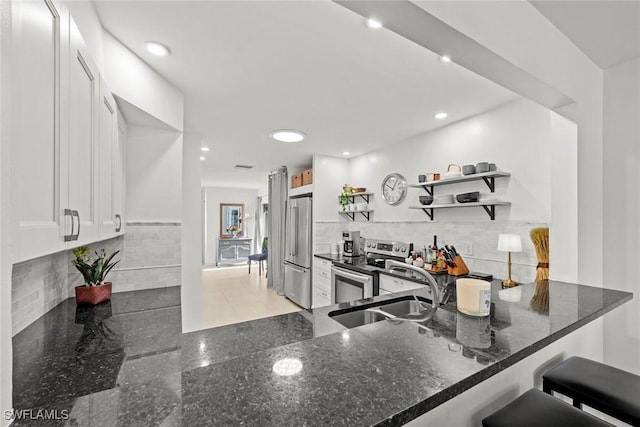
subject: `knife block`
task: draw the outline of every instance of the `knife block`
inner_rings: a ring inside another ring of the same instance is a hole
[[[453,261],[455,265],[454,267],[447,267],[447,271],[449,275],[458,276],[465,275],[469,273],[469,271],[461,256],[457,255],[454,259]]]

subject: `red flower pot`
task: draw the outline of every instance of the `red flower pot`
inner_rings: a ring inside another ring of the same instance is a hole
[[[83,285],[75,287],[76,300],[77,304],[85,304],[96,305],[102,302],[110,300],[112,292],[112,282],[105,282],[104,284],[90,287]]]

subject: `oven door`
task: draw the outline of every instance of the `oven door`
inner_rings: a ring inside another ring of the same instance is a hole
[[[378,291],[375,285],[375,275],[361,273],[332,265],[331,270],[332,296],[332,304],[369,298],[376,295]]]

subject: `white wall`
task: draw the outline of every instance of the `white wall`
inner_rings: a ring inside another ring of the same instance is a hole
[[[130,126],[128,132],[128,138],[126,146],[126,165],[127,187],[126,203],[127,209],[127,222],[180,222],[182,218],[182,161],[183,139],[181,134],[148,127]]]
[[[629,303],[605,317],[605,335],[604,339],[605,359],[625,369],[640,372],[640,282],[638,281],[640,253],[640,170],[640,58],[605,70],[604,79],[604,138],[605,142],[604,161],[606,167],[604,177],[604,213],[606,220],[604,230],[604,263],[608,268],[604,280],[605,286],[634,293],[635,298]]]
[[[227,203],[244,204],[245,209],[243,222],[244,232],[244,237],[254,238],[255,216],[255,211],[256,201],[259,194],[257,190],[213,187],[204,187],[205,219],[207,233],[205,237],[206,242],[205,265],[215,265],[217,257],[217,241],[220,234],[220,203]]]
[[[390,172],[399,172],[412,184],[418,183],[418,175],[427,172],[440,172],[443,176],[449,164],[466,165],[484,161],[496,163],[499,170],[510,172],[511,178],[496,179],[496,191],[493,196],[482,181],[434,188],[435,195],[456,194],[472,191],[479,191],[488,198],[495,197],[512,203],[511,208],[497,207],[496,221],[517,221],[550,222],[550,192],[549,111],[527,100],[518,100],[477,116],[368,154],[353,158],[349,166],[350,173],[349,182],[352,186],[365,187],[376,193],[369,206],[374,209],[375,221],[398,220],[423,221],[429,218],[420,210],[411,210],[406,207],[419,205],[418,196],[427,194],[423,189],[410,188],[405,202],[392,206],[384,202],[380,193],[381,180]],[[436,209],[434,222],[447,222],[455,220],[468,220],[484,222],[490,220],[481,208],[461,208],[444,211]]]
[[[550,277],[555,280],[565,281],[574,283],[578,281],[578,244],[577,177],[577,127],[575,123],[553,112],[550,115],[550,147],[551,169],[551,187],[552,231],[549,236],[550,242]]]
[[[313,221],[334,220],[337,218],[338,203],[338,196],[342,191],[342,187],[349,182],[349,160],[345,159],[315,154],[313,159],[314,189]]]
[[[186,132],[184,139],[182,158],[183,163],[182,188],[182,216],[183,220],[182,231],[182,257],[181,286],[182,328],[184,333],[200,329],[203,321],[202,290],[201,254],[202,226],[201,195],[201,166],[200,153],[201,139],[192,134]]]
[[[103,39],[105,71],[105,79],[113,93],[179,131],[183,131],[183,121],[184,101],[182,93],[124,46],[109,33],[104,32]]]
[[[2,1],[0,5],[0,139],[0,192],[0,205],[4,208],[0,209],[0,408],[7,409],[12,408],[12,369],[13,357],[12,352],[11,289],[11,249],[10,245],[11,225],[10,210],[5,208],[10,205],[10,194],[11,186],[9,181],[11,161],[10,144],[5,143],[10,139],[12,122],[11,111],[12,94],[11,65],[11,44],[12,36],[11,15],[12,3]],[[9,425],[9,421],[0,416],[0,426]]]

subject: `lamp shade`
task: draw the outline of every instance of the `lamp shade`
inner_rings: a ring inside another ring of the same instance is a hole
[[[497,250],[505,252],[522,252],[522,246],[521,239],[520,235],[514,234],[499,234],[498,245]]]

